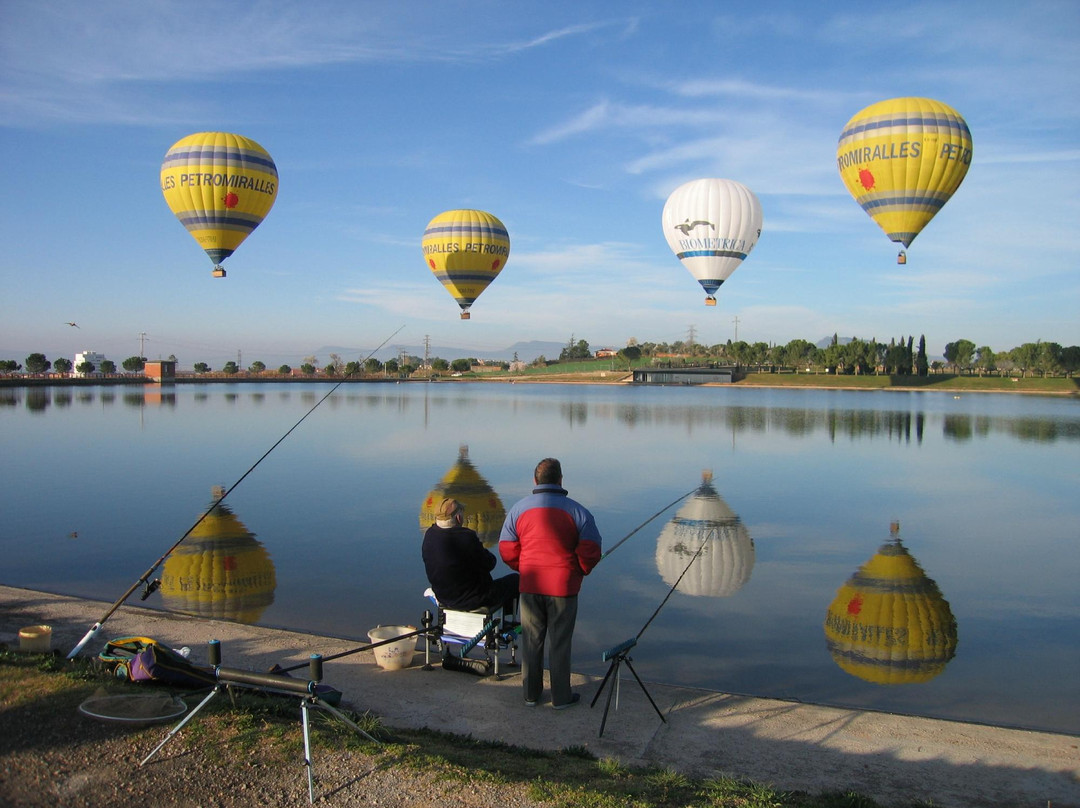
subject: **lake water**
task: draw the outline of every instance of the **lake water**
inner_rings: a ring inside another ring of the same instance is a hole
[[[603,675],[602,652],[640,633],[632,663],[642,679],[764,696],[1080,734],[1080,402],[1063,398],[1018,395],[475,383],[342,385],[249,473],[226,499],[230,514],[204,522],[157,571],[163,586],[142,604],[365,641],[375,624],[420,624],[426,583],[419,551],[426,500],[449,489],[465,500],[481,534],[494,541],[505,508],[532,490],[531,471],[544,455],[561,458],[569,493],[592,509],[610,554],[584,582],[574,649],[575,670]],[[113,602],[190,528],[211,502],[213,486],[231,487],[331,389],[327,384],[212,384],[166,387],[0,388],[0,583]],[[899,545],[889,536],[892,522],[899,522]]]

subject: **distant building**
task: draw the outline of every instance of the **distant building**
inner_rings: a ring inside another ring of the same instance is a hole
[[[615,350],[608,348],[602,348],[595,351],[595,357],[598,359],[608,358],[612,358],[616,356],[617,352]]]
[[[101,364],[107,359],[104,355],[100,353],[92,351],[83,351],[75,355],[73,363],[73,369],[77,376],[84,377],[88,376],[89,374],[79,372],[78,367],[85,362],[91,363],[94,367],[94,373],[100,372]]]
[[[716,366],[708,368],[639,368],[633,370],[633,382],[639,384],[664,384],[668,385],[717,384],[731,383],[735,380],[736,368]]]
[[[159,383],[165,383],[175,381],[176,373],[176,362],[171,360],[155,360],[153,361],[146,361],[144,365],[144,374],[147,378]]]

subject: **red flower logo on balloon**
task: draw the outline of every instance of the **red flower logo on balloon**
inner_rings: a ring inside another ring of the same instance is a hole
[[[859,172],[859,179],[860,183],[865,190],[869,190],[873,189],[875,182],[872,172],[867,169],[861,169]]]
[[[223,198],[223,202],[226,208],[231,209],[236,207],[239,201],[238,196],[233,192],[228,192]]]
[[[856,616],[860,614],[863,603],[862,595],[857,594],[847,603],[847,612],[849,615]]]

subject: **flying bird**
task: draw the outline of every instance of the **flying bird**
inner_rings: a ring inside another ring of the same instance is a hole
[[[67,322],[66,324],[72,327],[81,328],[74,322]]]

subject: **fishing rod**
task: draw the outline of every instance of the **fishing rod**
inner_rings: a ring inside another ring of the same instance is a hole
[[[431,628],[423,628],[388,640],[373,644],[367,644],[331,655],[323,657],[326,662],[369,650],[392,641],[416,635],[427,634],[431,632]],[[694,492],[699,488],[695,487],[682,495],[651,516],[620,540],[611,548],[601,556],[601,561],[626,541],[656,518]],[[485,632],[482,632],[475,637],[470,645],[462,650],[462,657],[478,642]],[[305,663],[301,663],[294,666],[283,668],[280,672],[289,672],[304,667]],[[490,627],[485,626],[485,631]]]
[[[188,529],[104,614],[90,629],[66,657],[72,660],[98,633],[106,622],[141,585],[145,588],[141,600],[146,600],[159,585],[159,581],[151,583],[150,578],[156,570],[166,559],[226,498],[239,485],[309,416],[353,374],[347,374],[320,399],[291,427],[238,479],[219,496],[212,504]],[[372,356],[406,326],[402,325],[367,355],[364,361]]]
[[[697,486],[682,495],[648,518],[601,555],[600,562],[607,557],[626,541],[647,525],[666,511],[696,491],[701,486]]]
[[[662,722],[666,723],[666,719],[658,707],[633,667],[629,653],[653,621],[659,614],[677,588],[683,578],[702,553],[710,538],[718,535],[718,528],[712,528],[704,537],[701,544],[675,582],[670,588],[660,604],[635,636],[603,652],[602,659],[611,663],[605,676],[590,705],[594,707],[609,680],[615,682],[608,694],[598,735],[603,735],[613,695],[618,687],[618,670],[621,665],[625,664],[639,685]]]

